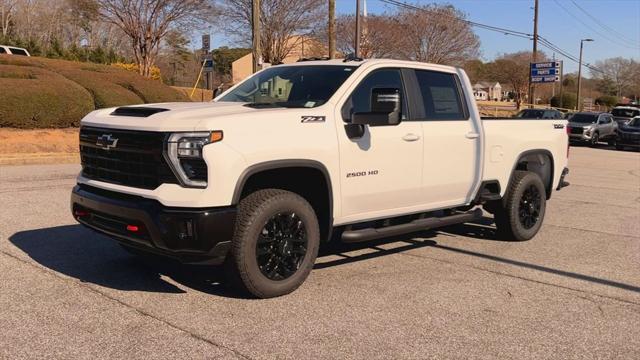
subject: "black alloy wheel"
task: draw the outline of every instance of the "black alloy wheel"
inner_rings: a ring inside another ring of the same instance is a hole
[[[520,224],[526,229],[531,229],[539,221],[541,209],[541,195],[537,187],[533,185],[531,185],[525,189],[519,202],[518,217]]]
[[[264,226],[256,244],[256,259],[260,270],[264,276],[271,280],[277,281],[287,279],[298,271],[304,259],[307,252],[307,239],[305,225],[295,212],[285,212],[279,213],[271,217]]]

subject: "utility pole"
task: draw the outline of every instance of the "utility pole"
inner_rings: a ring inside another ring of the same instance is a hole
[[[356,0],[356,29],[354,45],[354,55],[356,58],[360,57],[360,49],[361,31],[361,27],[360,10],[361,0]]]
[[[537,62],[537,53],[538,31],[538,18],[539,0],[534,0],[534,17],[533,40],[532,62]],[[529,103],[534,105],[535,101],[535,89],[533,84],[531,80],[531,74],[529,80]],[[529,106],[532,108],[535,106],[531,105]]]
[[[579,66],[578,73],[578,80],[577,87],[576,102],[577,100],[576,108],[578,111],[582,111],[582,106],[580,97],[581,89],[581,72],[583,53],[583,43],[586,42],[590,42],[595,40],[589,38],[587,39],[581,39],[580,44]]]
[[[328,8],[329,14],[328,26],[329,48],[329,58],[331,59],[335,58],[336,43],[335,20],[335,0],[329,0],[329,4]]]
[[[254,73],[260,70],[261,56],[261,49],[260,26],[260,0],[252,0],[252,43],[253,65],[253,73]]]

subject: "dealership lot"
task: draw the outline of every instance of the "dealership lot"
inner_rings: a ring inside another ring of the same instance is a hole
[[[79,165],[59,165],[0,167],[0,349],[0,358],[30,357],[239,358],[397,358],[455,357],[548,358],[640,358],[640,154],[602,148],[572,147],[569,180],[571,186],[553,194],[541,232],[530,242],[512,243],[493,240],[491,220],[354,246],[335,246],[324,251],[308,281],[290,296],[267,300],[243,299],[220,284],[221,271],[150,261],[140,261],[121,250],[117,244],[76,224],[69,212],[69,196]]]

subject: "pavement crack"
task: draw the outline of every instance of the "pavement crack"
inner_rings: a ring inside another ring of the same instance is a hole
[[[600,234],[605,235],[614,236],[618,236],[634,238],[640,239],[640,236],[628,234],[615,233],[600,231],[581,228],[568,226],[557,225],[553,224],[545,223],[544,226],[550,226],[572,230],[582,231],[587,232]]]
[[[184,333],[193,338],[206,343],[210,345],[230,352],[241,359],[254,360],[249,356],[244,354],[235,349],[209,339],[205,337],[157,316],[144,310],[131,305],[117,298],[79,281],[75,281],[69,278],[64,277],[51,270],[38,266],[30,262],[3,250],[0,250],[0,253],[6,256],[29,266],[41,272],[59,279],[66,282],[74,284],[97,295],[105,298],[115,303],[125,307],[145,317],[147,317],[178,331]]]

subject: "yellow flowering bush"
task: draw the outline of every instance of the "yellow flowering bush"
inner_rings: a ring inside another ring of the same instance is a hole
[[[123,63],[117,62],[119,63],[113,63],[112,66],[123,69],[128,71],[137,72],[139,71],[139,67],[137,64],[131,63]],[[151,78],[155,80],[160,80],[161,78],[161,73],[159,68],[155,65],[150,68],[151,74]]]

